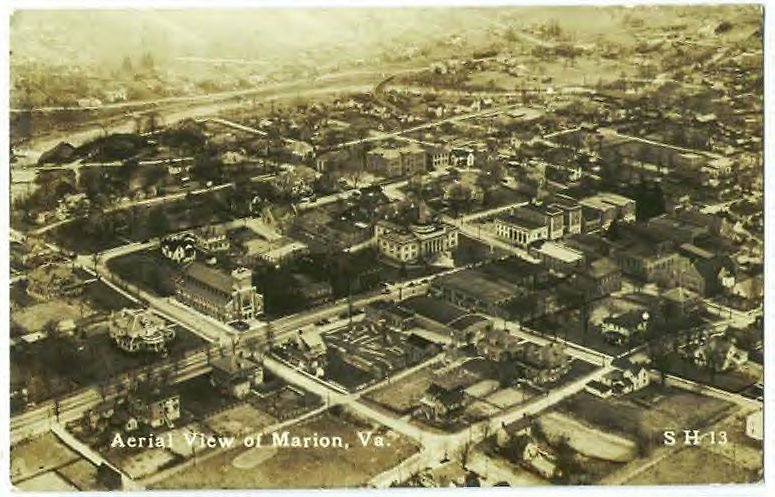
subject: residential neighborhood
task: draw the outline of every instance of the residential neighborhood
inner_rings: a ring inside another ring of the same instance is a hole
[[[419,7],[317,9],[303,8],[198,11],[18,12],[11,26],[10,480],[17,489],[33,491],[160,490],[708,484],[756,484],[764,479],[764,223],[763,10],[761,5]],[[83,40],[114,31],[131,39],[108,49]],[[710,434],[691,447],[680,439],[685,429]],[[312,19],[332,25],[325,35],[312,28]]]

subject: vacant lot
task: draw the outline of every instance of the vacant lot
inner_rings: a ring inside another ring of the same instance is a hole
[[[55,300],[36,304],[14,312],[12,319],[28,333],[40,331],[50,322],[57,323],[63,320],[71,319],[75,320],[91,313],[91,311],[88,307],[75,304],[62,300]]]
[[[231,435],[238,436],[256,432],[270,425],[277,420],[276,418],[248,404],[242,404],[218,413],[207,420],[207,425],[216,433],[220,435]]]
[[[433,370],[430,367],[421,369],[403,378],[397,382],[393,383],[370,392],[366,397],[390,409],[402,414],[410,411],[417,405],[432,381],[432,374]]]
[[[627,462],[635,457],[636,445],[632,440],[605,432],[577,421],[565,415],[555,412],[551,412],[541,417],[539,421],[543,431],[552,442],[566,436],[569,444],[577,452],[586,456],[608,461],[621,462]]]
[[[559,410],[583,422],[607,431],[627,436],[631,436],[641,431],[655,435],[669,429],[700,428],[707,425],[730,408],[731,404],[721,400],[678,389],[671,389],[653,385],[635,394],[619,398],[602,399],[585,392],[574,395],[559,405]]]
[[[392,467],[417,450],[413,444],[397,434],[385,433],[391,446],[382,448],[370,446],[363,447],[355,434],[359,430],[366,431],[380,429],[370,423],[346,416],[337,416],[328,411],[316,417],[288,429],[295,436],[309,436],[315,433],[342,437],[345,443],[349,443],[349,449],[314,448],[298,449],[280,447],[274,454],[248,471],[244,469],[247,456],[244,448],[227,451],[195,466],[188,468],[157,484],[158,488],[172,489],[179,488],[199,489],[204,488],[291,488],[350,487],[361,486],[374,476]],[[263,452],[258,459],[264,459],[263,449],[256,449]]]
[[[744,469],[733,461],[725,456],[714,453],[701,447],[689,447],[673,453],[650,468],[626,483],[636,485],[685,484],[751,483],[759,480],[755,472]]]
[[[53,471],[49,471],[14,485],[20,490],[28,492],[74,492],[79,489],[74,486],[57,473]]]
[[[11,467],[10,471],[11,481],[14,483],[62,466],[77,460],[79,456],[62,443],[52,433],[47,433],[42,436],[24,441],[11,447]]]
[[[508,408],[526,401],[532,397],[532,394],[524,389],[519,387],[511,387],[502,389],[488,396],[486,400],[490,403],[503,408]]]
[[[80,490],[85,491],[96,490],[108,490],[97,482],[97,467],[89,461],[85,459],[80,459],[57,470],[57,473]]]

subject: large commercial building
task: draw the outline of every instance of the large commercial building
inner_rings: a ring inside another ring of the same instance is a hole
[[[177,300],[221,321],[228,322],[253,319],[263,313],[263,297],[252,284],[252,271],[244,268],[237,268],[230,274],[194,261],[184,272],[177,282],[176,287],[176,296]]]
[[[548,227],[542,222],[530,219],[519,217],[512,214],[508,214],[500,216],[495,219],[495,229],[496,235],[515,245],[526,247],[536,241],[548,239]]]
[[[525,247],[537,241],[544,240],[556,240],[563,237],[565,233],[565,211],[558,207],[551,205],[529,205],[519,207],[504,215],[498,216],[495,220],[495,230],[497,235],[513,244]]]

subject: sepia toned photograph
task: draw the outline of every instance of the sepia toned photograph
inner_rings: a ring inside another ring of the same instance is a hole
[[[300,6],[197,8],[21,8],[9,12],[9,363],[9,480],[16,492],[439,487],[611,486],[740,484],[759,487],[764,479],[764,5],[750,4]]]

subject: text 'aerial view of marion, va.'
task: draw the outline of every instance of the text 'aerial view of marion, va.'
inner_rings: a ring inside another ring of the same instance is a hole
[[[561,7],[537,6],[174,10],[18,10],[10,17],[10,460],[10,479],[15,488],[34,491],[167,489],[705,484],[761,482],[763,474],[763,7],[742,5]]]

